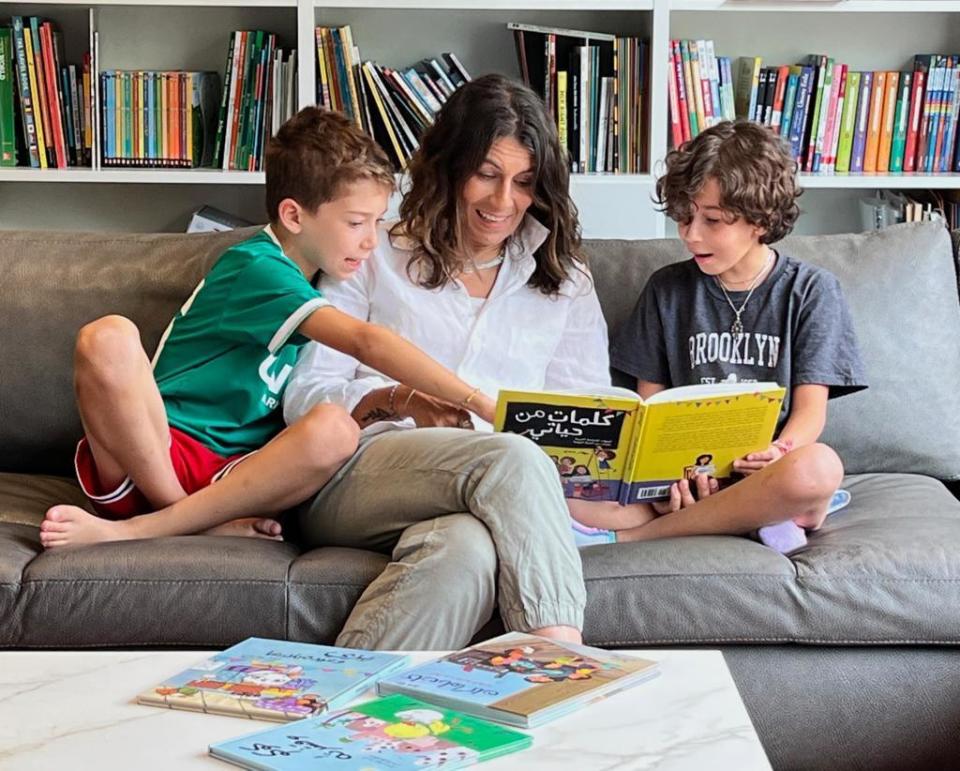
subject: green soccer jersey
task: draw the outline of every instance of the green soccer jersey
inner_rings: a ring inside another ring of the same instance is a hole
[[[297,265],[286,257],[271,230],[265,229],[251,238],[227,249],[168,326],[154,357],[154,375],[165,405],[169,423],[225,457],[261,448],[283,428],[283,417],[279,405],[285,383],[307,338],[295,332],[315,309],[329,304],[309,282]]]

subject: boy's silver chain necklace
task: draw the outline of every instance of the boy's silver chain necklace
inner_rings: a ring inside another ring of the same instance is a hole
[[[730,328],[731,335],[742,335],[744,330],[741,320],[741,316],[755,289],[759,284],[759,280],[766,272],[772,261],[774,254],[772,250],[768,250],[768,254],[764,264],[760,271],[754,276],[747,290],[747,294],[739,309],[733,303],[722,280],[717,276],[714,277],[726,300],[735,315],[734,320]]]

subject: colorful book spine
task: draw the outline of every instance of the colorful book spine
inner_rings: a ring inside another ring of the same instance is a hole
[[[793,114],[789,136],[792,154],[799,164],[803,161],[803,142],[808,108],[810,103],[810,94],[813,77],[813,66],[804,65],[801,69],[798,85],[796,103]]]
[[[831,106],[835,112],[838,93],[837,86],[834,82],[834,77],[836,73],[836,66],[833,59],[828,59],[824,73],[825,78],[823,87],[822,102],[818,118],[816,139],[814,145],[814,153],[811,166],[811,172],[820,173],[828,134],[828,124]]]
[[[839,141],[843,108],[847,97],[847,89],[848,69],[847,65],[837,65],[840,71],[835,74],[835,81],[839,81],[838,93],[836,104],[831,121],[828,147],[826,149],[826,172],[834,175],[839,145]]]
[[[904,173],[913,173],[916,169],[917,152],[925,95],[926,73],[920,69],[915,69],[913,73],[913,82],[910,97],[910,109],[908,121],[907,136],[904,153],[903,168]]]
[[[805,159],[803,169],[809,172],[813,170],[813,164],[821,129],[820,120],[825,91],[829,93],[829,80],[832,76],[832,61],[825,56],[810,55],[810,61],[815,69],[815,85],[810,97],[810,110],[811,114],[808,124],[808,133],[805,142]]]
[[[715,53],[715,46],[713,40],[705,40],[705,46],[707,59],[709,66],[709,83],[714,114],[714,123],[721,122],[724,118],[721,102],[720,83],[720,72],[718,60]]]
[[[732,72],[732,62],[730,57],[720,57],[721,75],[722,81],[721,92],[724,109],[724,119],[731,121],[736,119],[734,84]]]
[[[682,87],[678,77],[675,47],[678,42],[673,39],[670,43],[670,50],[668,60],[668,99],[672,147],[679,148],[685,140],[682,124],[686,117],[680,113],[679,89]],[[565,130],[564,135],[561,139],[561,144],[565,147]]]
[[[29,76],[29,82],[32,98],[32,102],[35,108],[35,123],[37,130],[37,142],[41,160],[41,168],[49,168],[51,160],[45,127],[46,121],[44,117],[45,111],[43,106],[45,103],[38,79],[37,63],[33,43],[33,32],[28,26],[23,30]]]
[[[958,107],[960,107],[960,57],[954,55],[949,57],[951,63],[949,69],[949,78],[946,103],[944,113],[944,138],[942,146],[937,154],[937,162],[934,169],[938,172],[949,172],[955,139]]]
[[[0,167],[9,167],[16,166],[17,158],[15,100],[16,90],[14,86],[14,59],[12,30],[8,28],[0,28]]]
[[[911,112],[910,97],[912,92],[913,72],[903,72],[900,77],[900,81],[895,111],[893,140],[891,150],[889,172],[895,174],[903,173],[904,168],[904,159],[910,112]]]
[[[23,19],[19,16],[12,16],[13,31],[12,36],[16,65],[17,83],[23,132],[31,167],[37,168],[41,167],[41,157],[37,140],[37,131],[35,114],[31,89],[25,44]]]
[[[878,173],[885,173],[889,172],[896,111],[896,102],[899,89],[899,83],[900,73],[896,71],[891,71],[886,73],[885,91],[883,104],[880,137],[876,169]]]
[[[778,133],[788,139],[790,134],[790,128],[797,98],[798,81],[803,68],[797,66],[791,66],[789,69],[789,74],[784,99],[784,106]]]
[[[841,118],[841,128],[835,169],[837,173],[847,174],[851,168],[851,157],[853,146],[853,140],[856,129],[857,108],[860,91],[861,73],[852,71],[847,73],[846,97]]]
[[[707,107],[704,103],[704,90],[702,82],[701,66],[697,41],[689,41],[689,50],[691,70],[691,75],[693,83],[694,101],[697,119],[698,133],[706,129],[711,125],[708,121],[707,117]]]
[[[681,55],[684,71],[684,76],[688,105],[688,120],[691,138],[695,138],[704,127],[699,122],[694,85],[692,65],[690,54],[689,42],[685,40],[680,40]]]
[[[869,112],[866,142],[864,151],[863,172],[868,174],[877,172],[878,153],[882,128],[883,105],[886,89],[886,71],[876,71],[874,73]]]
[[[923,104],[916,142],[916,151],[915,170],[922,173],[925,169],[925,163],[933,112],[936,98],[935,91],[939,83],[937,62],[938,58],[936,55],[916,55],[915,60],[915,71],[919,70],[925,73],[926,77]]]
[[[864,158],[873,88],[873,73],[869,71],[864,71],[861,76],[860,91],[858,99],[858,107],[850,169],[854,173],[862,173],[864,169]]]

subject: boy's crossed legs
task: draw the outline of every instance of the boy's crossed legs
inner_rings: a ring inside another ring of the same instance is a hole
[[[107,316],[83,327],[78,337],[75,361],[75,387],[81,418],[100,484],[106,489],[117,489],[128,477],[155,510],[124,520],[105,520],[75,506],[52,506],[41,525],[41,542],[47,548],[123,539],[202,533],[280,538],[280,523],[256,515],[277,514],[315,494],[357,448],[360,429],[345,411],[332,405],[320,405],[214,483],[188,495],[177,474],[170,456],[171,435],[164,406],[136,326],[121,316]]]
[[[700,475],[695,481],[696,498],[688,480],[682,480],[672,487],[672,500],[654,509],[654,504],[633,504],[623,507],[614,502],[567,501],[573,518],[586,526],[616,531],[617,542],[692,535],[728,534],[745,535],[771,524],[792,521],[802,528],[817,529],[822,525],[832,496],[842,482],[843,466],[837,454],[825,444],[813,444],[793,450],[782,458],[719,492],[715,480]]]

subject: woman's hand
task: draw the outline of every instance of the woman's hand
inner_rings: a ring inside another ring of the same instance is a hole
[[[757,472],[786,455],[786,450],[777,443],[773,443],[764,450],[759,452],[751,453],[740,459],[734,461],[733,466],[734,470],[743,475],[748,476]]]
[[[715,478],[704,474],[698,474],[694,481],[695,495],[690,480],[683,479],[671,485],[669,500],[655,502],[651,504],[658,515],[668,514],[688,507],[718,491],[719,483]]]
[[[455,427],[472,429],[473,425],[468,411],[444,401],[415,391],[411,395],[407,388],[402,388],[405,393],[396,397],[398,417],[409,417],[413,419],[418,427]]]

